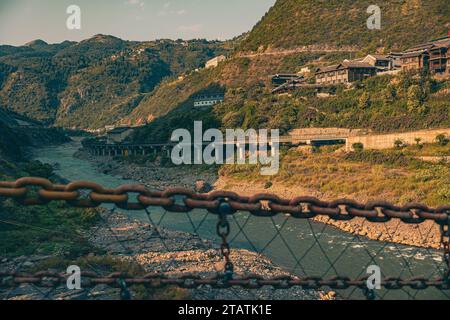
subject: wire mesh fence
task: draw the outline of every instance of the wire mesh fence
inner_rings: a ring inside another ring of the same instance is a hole
[[[287,200],[268,194],[244,197],[228,192],[198,194],[182,189],[171,189],[164,192],[150,191],[141,186],[124,186],[111,190],[92,183],[78,182],[66,185],[55,185],[43,179],[26,178],[13,182],[0,182],[0,197],[13,206],[21,208],[48,208],[56,217],[63,208],[70,215],[84,214],[78,208],[96,208],[94,223],[81,223],[70,228],[53,223],[35,225],[32,218],[24,218],[16,213],[8,213],[8,206],[1,206],[0,230],[26,232],[35,234],[33,245],[20,256],[12,256],[5,252],[0,264],[0,296],[4,299],[277,299],[448,299],[450,294],[448,229],[450,206],[431,208],[416,203],[400,207],[383,202],[361,204],[347,200],[328,202],[306,197]],[[66,271],[70,265],[80,269],[80,288],[68,288],[73,274]],[[368,288],[372,267],[380,268],[380,289]]]

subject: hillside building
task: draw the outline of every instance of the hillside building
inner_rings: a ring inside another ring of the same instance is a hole
[[[402,64],[402,70],[421,70],[425,69],[430,71],[433,74],[450,74],[450,69],[448,68],[448,64],[450,49],[450,37],[446,36],[426,43],[415,46],[404,51],[401,58]]]
[[[429,54],[425,51],[419,51],[415,52],[409,52],[402,55],[401,59],[402,65],[401,67],[403,71],[416,70],[425,69],[429,68]]]
[[[299,74],[291,74],[285,73],[287,74],[278,74],[271,76],[271,81],[273,85],[279,86],[284,84],[293,82],[302,81],[304,80],[304,76]]]
[[[357,81],[361,81],[376,74],[377,68],[374,66],[364,62],[352,61],[345,61],[339,64],[321,68],[316,69],[316,84],[328,85],[341,84],[345,84],[352,83]]]
[[[213,68],[217,67],[219,63],[225,61],[226,59],[227,58],[223,55],[220,55],[206,62],[205,67],[207,69]]]
[[[450,41],[447,43],[434,46],[429,50],[429,66],[431,73],[450,73],[448,67],[448,60],[450,53]]]
[[[397,69],[401,69],[402,63],[401,59],[402,55],[402,53],[395,52],[391,52],[387,57],[391,60],[391,64],[393,69],[395,70]]]
[[[382,72],[384,71],[388,71],[393,69],[393,64],[392,60],[389,56],[385,55],[369,54],[364,58],[361,62],[369,64],[377,68],[377,70]]]
[[[206,107],[210,107],[216,105],[216,104],[224,102],[224,94],[220,93],[218,94],[210,94],[198,96],[194,98],[194,107],[199,108]]]

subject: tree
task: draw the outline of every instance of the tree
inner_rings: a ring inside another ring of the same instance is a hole
[[[423,147],[423,145],[421,143],[422,139],[420,138],[415,138],[416,146],[418,149],[422,149]]]
[[[443,134],[439,134],[435,139],[438,144],[442,146],[446,146],[450,141],[449,138],[448,138]]]
[[[389,85],[382,91],[381,95],[384,102],[385,104],[390,103],[394,101],[397,94],[397,92],[394,86],[390,85]]]
[[[408,88],[407,95],[407,106],[409,111],[414,111],[418,109],[422,103],[422,91],[419,85],[412,85]]]
[[[401,139],[397,139],[396,141],[395,139],[394,146],[395,148],[400,149],[404,147],[405,145],[405,144]]]
[[[362,109],[368,109],[366,108],[370,107],[370,103],[371,103],[369,94],[368,93],[364,91],[359,98],[358,102],[358,106]]]
[[[354,150],[358,152],[359,152],[363,151],[364,147],[364,145],[362,143],[358,142],[359,143],[354,143],[352,146],[353,150]]]

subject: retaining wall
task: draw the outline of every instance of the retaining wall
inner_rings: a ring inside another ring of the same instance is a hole
[[[348,137],[346,144],[346,151],[352,151],[353,144],[357,143],[361,143],[364,145],[364,149],[386,149],[393,148],[396,140],[401,140],[405,143],[410,145],[416,143],[415,139],[420,138],[422,143],[431,143],[435,142],[436,137],[440,134],[445,134],[448,138],[450,135],[450,128],[446,128],[442,129],[424,130],[411,132],[399,133],[386,134],[378,135],[371,135]]]

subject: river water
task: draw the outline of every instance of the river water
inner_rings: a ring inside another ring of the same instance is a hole
[[[295,274],[331,277],[337,274],[354,278],[365,275],[368,265],[380,266],[383,276],[399,276],[405,278],[417,276],[434,277],[441,276],[443,269],[442,254],[438,251],[372,241],[343,232],[333,227],[305,220],[290,219],[281,215],[273,219],[253,217],[246,213],[237,213],[230,221],[232,232],[230,236],[232,247],[262,252],[276,264]],[[80,146],[78,141],[59,146],[36,149],[34,158],[45,163],[57,164],[55,172],[70,181],[81,180],[93,181],[106,187],[113,188],[123,184],[137,183],[137,182],[99,173],[91,162],[72,157]],[[193,233],[194,226],[199,236],[216,241],[215,228],[217,217],[199,209],[187,214],[178,214],[165,213],[162,209],[150,208],[152,222],[169,229]],[[420,291],[405,289],[387,292],[383,290],[376,290],[377,296],[387,299],[448,299],[448,296],[434,289]],[[133,218],[148,222],[146,212],[124,212],[123,213]],[[347,290],[340,293],[345,297],[362,298],[360,290]]]

